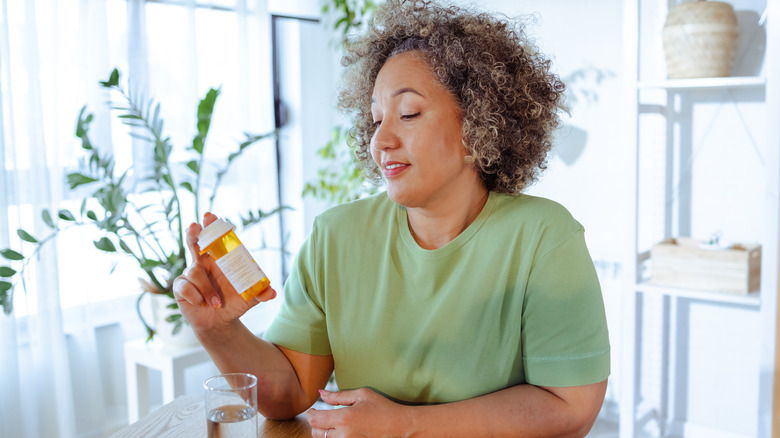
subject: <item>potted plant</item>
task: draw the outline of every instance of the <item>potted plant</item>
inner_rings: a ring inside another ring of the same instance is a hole
[[[94,248],[109,253],[122,253],[136,261],[142,272],[141,291],[136,302],[136,311],[148,334],[147,340],[152,340],[156,331],[141,313],[141,300],[147,294],[170,297],[165,305],[170,309],[166,321],[173,324],[173,334],[179,332],[185,322],[173,297],[172,282],[186,267],[185,229],[183,196],[189,196],[194,202],[194,218],[201,217],[200,199],[203,191],[210,187],[209,210],[218,189],[229,168],[249,147],[275,135],[275,131],[258,135],[246,133],[244,139],[216,172],[210,185],[205,184],[205,146],[219,89],[210,89],[197,106],[197,131],[186,151],[192,156],[185,166],[177,168],[170,160],[173,147],[170,138],[164,135],[159,103],[128,91],[120,83],[120,74],[115,68],[107,81],[100,81],[101,86],[118,98],[118,102],[112,102],[112,110],[118,112],[118,118],[131,129],[129,134],[144,141],[153,151],[150,175],[140,180],[141,189],[134,189],[129,168],[119,174],[112,154],[103,152],[90,141],[89,130],[93,117],[83,106],[78,116],[75,135],[79,138],[84,155],[76,172],[67,173],[67,185],[72,190],[90,190],[89,194],[81,204],[79,211],[61,209],[55,213],[43,208],[40,215],[51,232],[41,239],[24,229],[16,230],[20,239],[33,245],[35,250],[27,254],[8,248],[0,251],[0,255],[11,263],[0,268],[0,304],[7,315],[13,311],[13,294],[26,269],[45,245],[72,227],[92,226],[101,231],[103,236],[94,242]],[[266,211],[249,211],[240,220],[243,227],[258,223],[286,207],[281,207]],[[153,195],[154,202],[139,196],[139,192]]]
[[[323,200],[333,205],[340,204],[351,201],[379,192],[380,188],[366,181],[355,157],[354,150],[354,141],[349,135],[348,128],[341,126],[334,126],[331,131],[331,139],[316,152],[324,164],[318,169],[316,178],[306,183],[301,196],[311,196],[316,199]]]
[[[331,130],[330,140],[316,152],[323,164],[318,170],[315,178],[305,184],[302,196],[310,196],[316,199],[323,200],[333,205],[344,203],[379,192],[380,188],[366,181],[355,156],[354,139],[350,137],[349,128],[343,125],[336,125]],[[333,31],[331,43],[336,50],[340,52],[349,44],[349,35],[367,25],[378,4],[372,0],[330,0],[321,5],[321,13]]]

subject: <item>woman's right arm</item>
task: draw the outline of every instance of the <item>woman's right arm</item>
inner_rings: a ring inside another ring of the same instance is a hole
[[[187,230],[187,244],[194,262],[173,283],[174,295],[184,317],[191,325],[197,337],[222,373],[239,372],[255,374],[258,378],[258,408],[265,417],[275,419],[291,418],[309,408],[319,397],[318,390],[324,387],[333,370],[333,356],[319,356],[296,352],[270,343],[257,337],[239,320],[240,316],[259,303],[276,297],[276,291],[270,287],[248,302],[243,299],[227,280],[214,261],[207,255],[201,255],[197,242],[202,226],[193,223]],[[208,213],[204,217],[204,224],[208,225],[216,219],[215,215]]]

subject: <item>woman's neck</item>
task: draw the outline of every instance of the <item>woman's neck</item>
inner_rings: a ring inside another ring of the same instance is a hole
[[[424,249],[437,249],[442,247],[453,240],[465,230],[477,217],[488,200],[489,194],[488,190],[481,186],[468,195],[461,196],[456,202],[450,202],[437,208],[407,208],[408,225],[411,233],[416,242]]]

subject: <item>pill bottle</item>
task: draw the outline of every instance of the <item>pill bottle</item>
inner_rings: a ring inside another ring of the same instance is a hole
[[[270,282],[267,277],[254,260],[249,252],[236,236],[233,225],[222,219],[217,219],[201,231],[198,237],[198,244],[201,249],[200,254],[208,253],[222,271],[228,280],[241,295],[245,301],[249,301],[269,286]]]

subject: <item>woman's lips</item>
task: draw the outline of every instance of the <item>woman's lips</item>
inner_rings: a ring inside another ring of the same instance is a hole
[[[410,167],[410,164],[403,163],[397,162],[388,162],[383,165],[383,175],[387,178],[392,178],[397,176],[404,172],[404,171]]]

